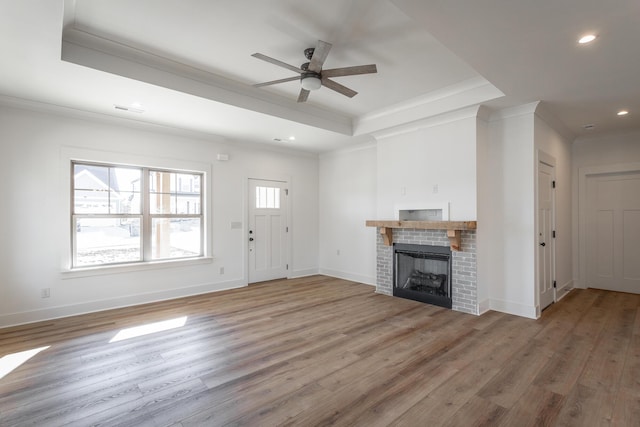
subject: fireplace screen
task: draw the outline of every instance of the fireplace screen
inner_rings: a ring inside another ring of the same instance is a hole
[[[394,284],[393,295],[450,308],[452,306],[450,281],[451,275],[451,252],[449,247],[406,244],[394,244]]]

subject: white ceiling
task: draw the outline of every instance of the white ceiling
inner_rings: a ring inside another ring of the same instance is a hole
[[[510,1],[484,0],[465,1],[375,0],[263,0],[250,3],[236,0],[136,0],[2,0],[0,19],[0,93],[4,99],[22,99],[217,135],[228,139],[321,152],[368,140],[367,133],[420,117],[480,103],[496,108],[540,100],[573,134],[582,135],[584,123],[596,125],[592,133],[640,129],[640,60],[633,43],[640,38],[640,3],[620,0],[586,2],[579,0]],[[324,68],[376,63],[378,74],[334,78],[360,93],[351,99],[325,88],[312,92],[306,105],[295,103],[300,84],[296,81],[258,89],[251,84],[293,76],[292,72],[249,56],[256,51],[296,66],[304,62],[303,49],[314,46],[318,38],[333,44]],[[590,46],[577,46],[576,39],[586,31],[595,31],[600,37]],[[129,106],[134,102],[143,103],[143,114],[114,110],[114,104]],[[627,117],[616,117],[616,110],[624,108],[631,112]]]

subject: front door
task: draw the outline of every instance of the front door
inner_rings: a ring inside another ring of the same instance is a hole
[[[640,172],[629,172],[587,176],[587,218],[586,237],[587,273],[586,278],[588,287],[640,294]]]
[[[249,227],[248,231],[249,249],[249,283],[253,283],[287,277],[287,258],[288,248],[286,211],[287,191],[285,182],[264,180],[249,179]]]
[[[538,215],[538,287],[540,306],[541,310],[555,301],[555,290],[554,285],[555,275],[554,234],[554,209],[555,205],[554,194],[555,170],[553,158],[547,158],[541,154],[538,166],[538,195],[537,199]]]

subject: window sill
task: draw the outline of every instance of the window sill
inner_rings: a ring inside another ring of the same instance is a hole
[[[210,264],[214,261],[212,257],[203,257],[201,258],[195,258],[175,260],[164,260],[122,265],[111,265],[63,270],[61,273],[61,279],[69,279],[115,274],[144,271],[150,271],[167,268],[172,268],[206,264]]]

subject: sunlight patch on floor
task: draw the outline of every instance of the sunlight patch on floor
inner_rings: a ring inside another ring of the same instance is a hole
[[[1,379],[40,352],[49,348],[50,346],[43,347],[37,348],[16,353],[8,354],[4,356],[0,359],[0,379]]]
[[[181,327],[185,325],[187,319],[187,315],[182,317],[148,324],[130,328],[120,330],[109,342],[111,343],[137,337]]]

